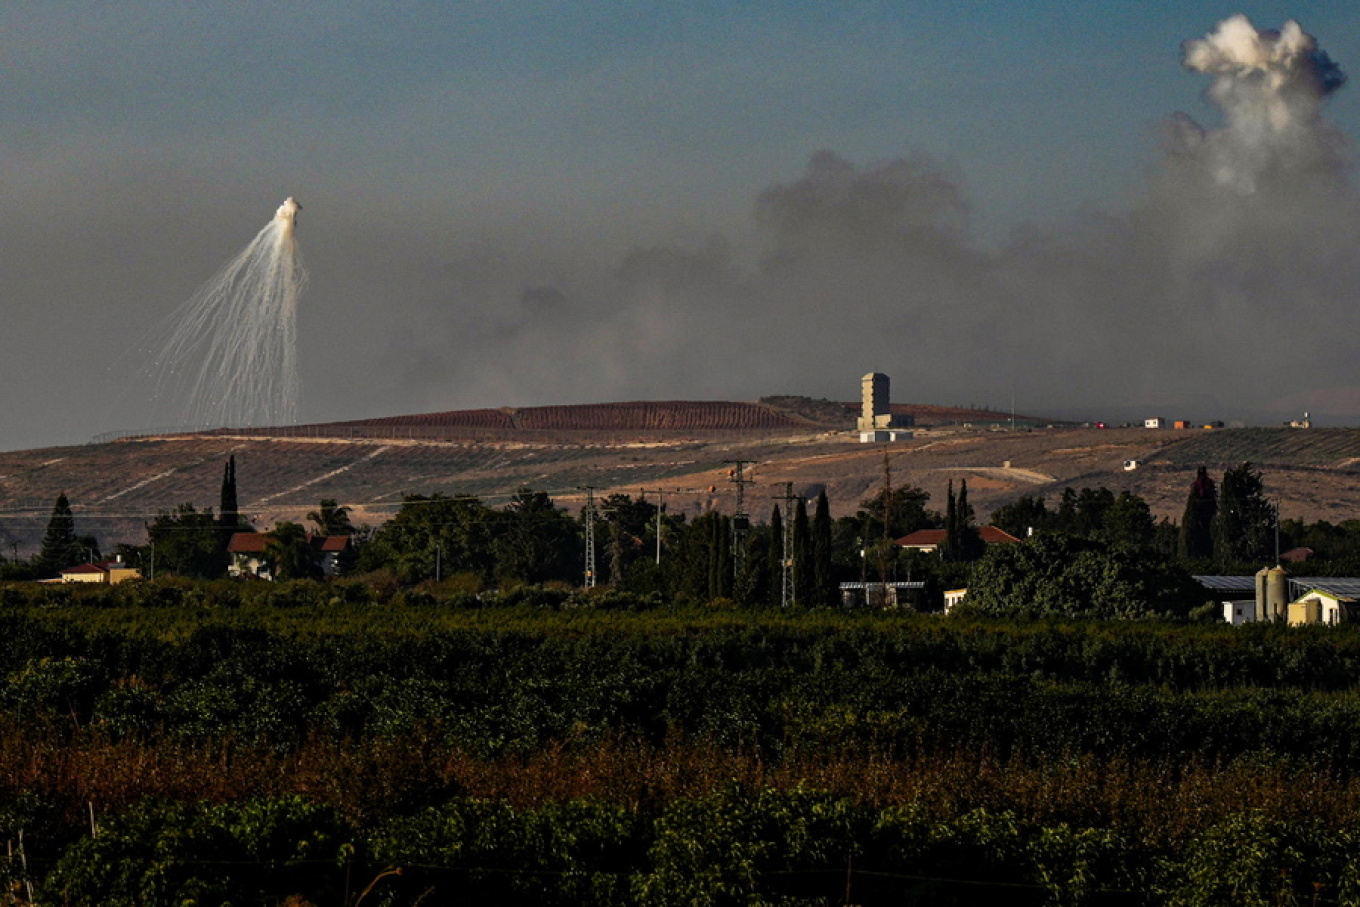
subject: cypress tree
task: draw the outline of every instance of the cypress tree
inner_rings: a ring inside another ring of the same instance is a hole
[[[793,542],[794,574],[793,595],[794,603],[806,606],[816,605],[816,594],[813,581],[814,577],[811,560],[811,544],[809,519],[805,500],[800,497],[796,503],[793,531]]]
[[[240,523],[237,494],[236,477],[236,467],[233,453],[229,458],[224,467],[224,474],[220,492],[219,523],[224,529],[236,529]]]
[[[951,479],[947,486],[947,497],[945,523],[945,535],[941,552],[943,559],[948,560],[956,560],[958,549],[958,512],[957,503]]]
[[[833,530],[827,495],[824,489],[818,495],[811,529],[812,545],[812,564],[814,593],[811,604],[830,607],[836,604],[836,589],[833,562]]]
[[[1178,539],[1178,553],[1182,560],[1211,558],[1214,552],[1213,529],[1218,509],[1218,497],[1216,485],[1205,467],[1201,466],[1191,486],[1181,524]]]
[[[967,480],[962,478],[955,508],[955,527],[957,560],[972,561],[981,556],[983,549],[983,543],[974,522],[974,512],[967,499]]]
[[[56,500],[44,536],[38,558],[38,567],[43,573],[54,574],[65,568],[73,566],[85,559],[86,553],[76,538],[74,517],[66,495],[62,492]]]

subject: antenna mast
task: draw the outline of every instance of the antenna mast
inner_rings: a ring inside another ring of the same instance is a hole
[[[595,507],[594,494],[595,486],[577,486],[586,492],[586,501],[584,511],[585,533],[585,557],[584,588],[593,589],[596,584],[596,560],[595,525]]]
[[[736,484],[736,504],[732,522],[733,532],[732,542],[733,546],[733,567],[734,589],[744,571],[746,540],[751,522],[744,506],[744,490],[746,485],[756,483],[745,477],[744,468],[757,462],[752,460],[735,459],[722,461],[733,466],[729,473],[729,481]]]
[[[788,608],[796,604],[797,589],[795,587],[794,517],[793,510],[795,502],[799,500],[799,496],[793,495],[793,482],[784,482],[784,495],[773,499],[783,501],[784,507],[782,554],[781,562],[782,570],[781,607]]]

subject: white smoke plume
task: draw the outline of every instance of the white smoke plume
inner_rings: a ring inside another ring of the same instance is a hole
[[[817,152],[799,177],[768,186],[754,199],[754,233],[681,248],[648,244],[613,264],[468,251],[454,256],[444,279],[446,327],[412,339],[398,351],[409,381],[398,393],[418,396],[429,408],[693,396],[750,399],[761,394],[804,393],[854,399],[857,376],[872,369],[888,372],[902,401],[1008,406],[1013,391],[1020,407],[1041,413],[1133,417],[1140,411],[1191,419],[1261,417],[1339,387],[1360,386],[1349,338],[1360,332],[1360,202],[1347,177],[1350,148],[1323,115],[1324,100],[1345,82],[1341,70],[1296,23],[1260,32],[1241,16],[1184,45],[1186,68],[1209,77],[1208,97],[1222,110],[1223,123],[1202,127],[1181,113],[1167,119],[1171,143],[1142,196],[1128,210],[1098,210],[1060,229],[1027,229],[1002,248],[985,249],[970,236],[968,199],[959,174],[922,154],[863,167],[829,151]]]
[[[296,423],[301,389],[297,361],[297,305],[307,277],[296,242],[295,224],[300,205],[290,196],[252,242],[167,319],[157,332],[155,356],[157,403],[166,416],[186,427],[234,427]]]
[[[1336,137],[1321,121],[1322,100],[1346,81],[1338,66],[1317,45],[1316,40],[1291,19],[1278,31],[1256,29],[1245,15],[1236,15],[1220,23],[1215,32],[1184,44],[1184,64],[1188,69],[1215,77],[1207,94],[1224,112],[1225,127],[1207,132],[1193,125],[1183,133],[1191,150],[1203,158],[1216,182],[1247,192],[1255,191],[1260,180],[1272,170],[1327,169],[1337,165]]]

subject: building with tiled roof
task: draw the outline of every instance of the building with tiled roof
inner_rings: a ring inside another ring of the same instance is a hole
[[[252,532],[235,532],[229,541],[228,550],[230,561],[228,572],[233,577],[249,576],[264,579],[272,579],[270,568],[265,556],[268,533]],[[350,548],[353,538],[344,535],[326,536],[308,534],[307,542],[312,551],[317,569],[322,576],[335,576],[339,571],[340,559]]]
[[[900,547],[927,552],[937,551],[943,546],[947,533],[946,529],[922,529],[896,540],[896,545]],[[983,542],[989,545],[1018,543],[1020,539],[995,526],[987,525],[978,528],[978,533]]]
[[[141,577],[140,571],[122,562],[121,557],[110,560],[77,565],[60,571],[59,578],[62,583],[94,583],[115,584]]]

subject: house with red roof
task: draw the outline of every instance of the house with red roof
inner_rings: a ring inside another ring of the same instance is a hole
[[[93,583],[116,584],[141,577],[140,570],[125,564],[120,556],[111,560],[77,565],[60,571],[58,580],[63,583]]]
[[[926,552],[936,552],[942,547],[945,541],[947,529],[923,529],[909,534],[896,540],[896,545],[903,548]],[[987,525],[978,528],[979,536],[986,545],[1019,543],[1020,539],[995,526]]]
[[[251,577],[268,580],[273,578],[266,554],[268,533],[256,532],[235,532],[228,543],[229,562],[228,575],[234,577]],[[312,552],[317,572],[324,577],[333,577],[339,573],[341,557],[351,549],[352,537],[343,535],[327,536],[308,534],[307,543]]]

